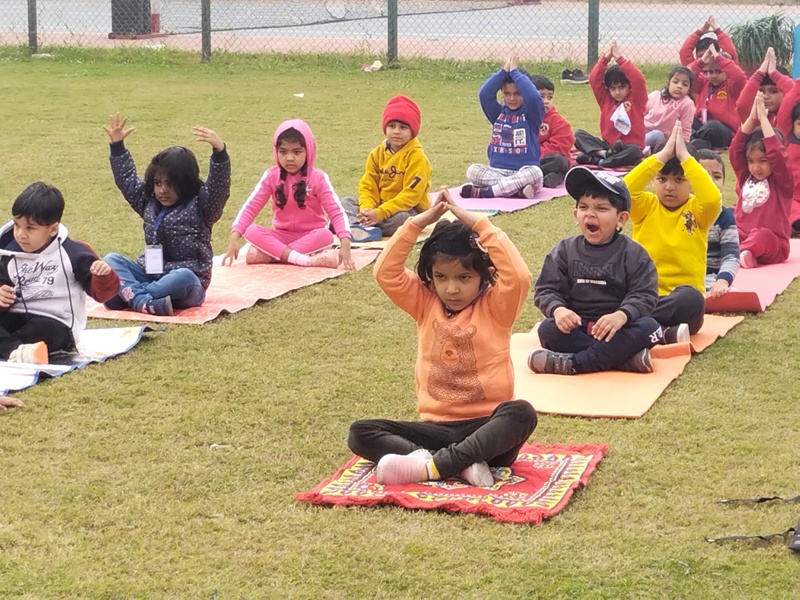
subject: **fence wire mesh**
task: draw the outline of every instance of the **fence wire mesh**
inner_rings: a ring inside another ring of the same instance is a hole
[[[397,0],[397,55],[461,59],[501,58],[516,50],[522,59],[585,62],[588,54],[589,4],[585,2],[562,2],[551,0]],[[212,49],[236,52],[362,52],[378,56],[387,54],[390,12],[388,0],[210,0],[210,36]],[[36,39],[39,45],[109,46],[161,44],[200,52],[202,45],[202,0],[3,0],[0,4],[0,42],[7,44],[27,44],[29,39],[29,8],[34,5]],[[614,38],[626,55],[640,62],[676,63],[680,46],[687,34],[699,28],[710,13],[724,30],[738,24],[781,12],[791,22],[800,23],[800,6],[759,4],[601,2],[599,10],[599,52]]]

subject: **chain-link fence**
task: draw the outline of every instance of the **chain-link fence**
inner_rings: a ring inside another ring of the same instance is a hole
[[[422,56],[458,59],[501,58],[515,50],[522,59],[585,62],[599,46],[601,51],[614,38],[626,55],[640,62],[676,63],[679,47],[688,33],[700,27],[710,13],[723,28],[780,12],[791,22],[800,22],[800,6],[794,5],[692,3],[688,4],[624,2],[561,2],[554,0],[1,0],[0,5],[0,42],[8,44],[102,46],[162,44],[209,54],[212,49],[239,52],[361,52],[377,56]]]

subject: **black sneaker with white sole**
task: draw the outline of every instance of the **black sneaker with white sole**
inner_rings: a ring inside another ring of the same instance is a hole
[[[588,78],[581,69],[577,69],[563,69],[561,75],[561,84],[584,84],[588,83]]]

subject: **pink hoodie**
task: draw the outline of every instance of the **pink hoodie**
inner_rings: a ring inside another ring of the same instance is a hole
[[[314,137],[308,125],[301,119],[293,119],[282,122],[275,131],[272,146],[275,165],[266,170],[235,218],[231,229],[242,235],[268,201],[272,198],[273,228],[296,232],[302,232],[326,227],[330,218],[337,238],[351,238],[350,228],[342,206],[325,172],[313,166],[316,156],[316,145]],[[283,183],[286,203],[281,209],[277,205],[273,193],[277,186],[281,184],[276,143],[279,135],[289,129],[294,129],[302,135],[305,141],[306,153],[306,178],[307,191],[304,203],[304,208],[300,208],[294,198],[293,185],[303,179],[302,170],[293,175],[287,174]]]

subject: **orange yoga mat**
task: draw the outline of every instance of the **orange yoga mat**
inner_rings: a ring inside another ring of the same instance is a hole
[[[611,371],[570,376],[532,373],[527,366],[527,358],[531,351],[541,347],[536,328],[528,333],[511,335],[511,352],[515,375],[515,397],[528,400],[538,412],[573,416],[596,417],[639,418],[646,413],[672,381],[678,377],[690,360],[692,351],[702,351],[740,322],[744,317],[724,317],[708,315],[704,326],[688,343],[657,346],[651,352],[654,372],[647,374]]]
[[[209,322],[224,312],[234,313],[250,307],[260,300],[268,300],[294,290],[345,274],[346,270],[316,267],[302,267],[276,263],[265,265],[247,265],[244,261],[246,249],[232,266],[220,266],[221,256],[215,256],[211,282],[203,306],[176,310],[174,316],[149,315],[132,311],[113,311],[89,298],[87,302],[87,315],[94,318],[131,320],[167,323],[198,324]],[[376,260],[379,251],[368,249],[353,249],[352,257],[358,270]]]
[[[768,265],[763,265],[753,269],[740,268],[729,291],[719,298],[706,298],[706,312],[762,312],[774,301],[778,294],[782,293],[800,273],[800,239],[792,239],[790,243],[790,254],[788,260],[783,263]]]

